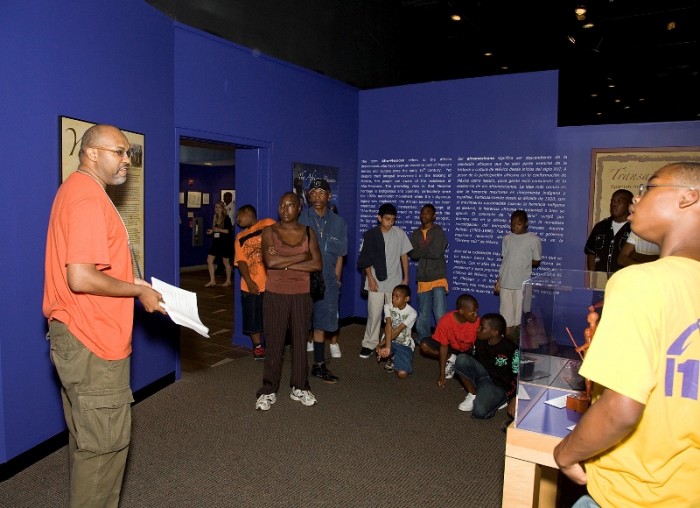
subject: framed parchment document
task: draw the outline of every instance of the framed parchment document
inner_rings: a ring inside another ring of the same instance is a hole
[[[653,148],[628,148],[592,149],[592,158],[589,215],[589,230],[599,221],[609,216],[609,204],[613,193],[620,188],[630,190],[636,197],[640,184],[646,183],[656,170],[667,164],[674,162],[700,162],[700,147],[657,147]]]
[[[135,274],[145,273],[144,240],[144,180],[145,138],[143,134],[122,130],[135,154],[131,158],[131,162],[126,182],[121,185],[107,186],[107,193],[116,207],[126,227],[134,256]],[[79,159],[78,154],[83,135],[88,128],[96,124],[60,115],[60,132],[61,152],[60,175],[62,183],[79,165]]]

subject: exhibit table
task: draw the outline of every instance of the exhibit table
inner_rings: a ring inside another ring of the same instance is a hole
[[[573,392],[554,388],[548,388],[522,383],[521,387],[528,393],[528,400],[518,400],[519,418],[516,419],[517,427],[512,424],[507,430],[502,506],[510,508],[529,507],[555,507],[557,496],[557,483],[558,469],[552,455],[555,447],[570,431],[580,418],[580,414],[557,405],[555,401]]]

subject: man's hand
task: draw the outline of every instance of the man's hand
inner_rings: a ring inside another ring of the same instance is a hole
[[[441,375],[437,381],[438,387],[443,388],[446,384],[446,380],[444,376],[445,375]]]
[[[134,283],[142,288],[142,292],[138,297],[147,312],[151,313],[158,312],[165,315],[167,313],[161,304],[163,302],[161,294],[151,288],[150,284],[140,279],[135,279]]]

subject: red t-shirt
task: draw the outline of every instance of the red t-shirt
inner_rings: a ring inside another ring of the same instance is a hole
[[[67,264],[95,264],[97,269],[116,279],[133,283],[133,270],[126,229],[118,213],[104,190],[91,176],[75,172],[68,177],[58,190],[52,208],[47,236],[43,312],[46,318],[59,320],[95,355],[106,360],[122,360],[131,353],[131,341],[133,325],[134,299],[130,297],[113,297],[74,293],[67,284]]]
[[[453,349],[464,352],[469,351],[472,347],[476,338],[476,333],[480,323],[479,317],[474,323],[467,322],[461,323],[457,321],[456,316],[457,311],[453,310],[445,314],[438,322],[432,338],[443,345],[447,345]]]

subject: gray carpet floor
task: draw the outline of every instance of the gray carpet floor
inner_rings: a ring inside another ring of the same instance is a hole
[[[310,382],[319,404],[308,408],[289,398],[290,352],[286,353],[282,384],[277,401],[268,412],[254,411],[255,393],[261,382],[262,364],[249,357],[234,359],[221,365],[189,374],[133,407],[133,435],[120,507],[422,507],[500,507],[506,434],[500,430],[507,417],[505,409],[490,420],[477,420],[456,409],[465,393],[454,379],[444,389],[437,388],[437,362],[414,355],[414,374],[404,381],[387,372],[373,358],[358,358],[363,325],[348,325],[341,330],[340,341],[344,357],[330,361],[329,367],[341,380],[332,386],[312,377]],[[62,448],[0,484],[0,507],[63,507],[68,505],[68,466],[67,447]]]

